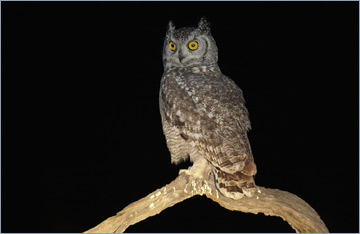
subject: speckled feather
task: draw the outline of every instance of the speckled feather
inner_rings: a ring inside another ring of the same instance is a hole
[[[241,89],[229,78],[223,75],[214,60],[217,62],[217,50],[216,45],[209,49],[216,52],[216,58],[210,58],[208,62],[203,60],[199,64],[195,59],[189,64],[165,65],[165,71],[161,81],[160,94],[160,110],[162,118],[163,128],[173,163],[178,163],[190,156],[191,161],[195,161],[199,158],[205,158],[210,164],[216,176],[217,186],[224,195],[239,200],[244,194],[251,197],[255,190],[255,185],[253,177],[256,173],[256,169],[247,135],[247,131],[251,128],[247,110],[245,106],[245,101]],[[169,26],[171,35],[167,36],[166,40],[173,38],[181,38],[185,42],[196,28],[184,28],[175,30],[171,22]],[[201,32],[206,32],[206,36],[211,38],[204,45],[214,42],[205,22],[199,22],[199,28],[203,27]],[[170,61],[166,53],[164,62]],[[193,37],[201,35],[198,31]],[[209,52],[208,47],[204,52]]]

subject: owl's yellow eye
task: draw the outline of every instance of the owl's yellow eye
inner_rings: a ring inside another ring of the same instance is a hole
[[[196,50],[198,47],[198,42],[194,41],[191,41],[188,45],[189,49],[192,50]]]
[[[173,51],[176,50],[176,44],[174,42],[170,41],[169,44],[170,51],[171,50]]]

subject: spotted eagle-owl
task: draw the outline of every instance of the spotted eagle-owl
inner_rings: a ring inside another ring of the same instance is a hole
[[[190,156],[193,166],[186,172],[195,176],[200,176],[205,167],[210,166],[214,174],[216,187],[224,196],[239,200],[245,195],[251,197],[255,191],[254,175],[256,174],[256,167],[248,139],[247,132],[251,127],[242,91],[231,79],[221,73],[217,63],[218,57],[217,46],[210,32],[210,25],[203,16],[200,21],[197,28],[187,27],[176,29],[170,20],[164,43],[163,53],[164,73],[161,80],[160,95],[160,107],[163,129],[171,156],[171,162],[177,164],[185,160]]]

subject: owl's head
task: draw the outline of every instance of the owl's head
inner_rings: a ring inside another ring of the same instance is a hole
[[[177,67],[185,67],[193,65],[209,65],[216,64],[218,59],[218,54],[217,47],[215,41],[211,35],[210,30],[210,25],[203,16],[198,24],[198,28],[187,27],[176,29],[174,25],[170,20],[168,27],[165,39],[163,53],[163,58],[164,68]]]

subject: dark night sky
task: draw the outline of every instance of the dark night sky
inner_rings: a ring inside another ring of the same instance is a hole
[[[201,16],[205,15],[211,23],[213,35],[219,48],[219,65],[223,73],[233,79],[243,90],[253,127],[249,136],[258,170],[255,180],[258,185],[288,191],[297,195],[309,203],[319,214],[331,232],[358,232],[359,182],[358,122],[359,6],[358,2],[136,2],[2,2],[2,156],[2,232],[82,232],[94,226],[123,208],[175,179],[179,169],[189,165],[174,166],[170,164],[170,157],[162,130],[158,102],[159,84],[163,71],[161,56],[166,27],[170,19],[179,27],[196,25]],[[204,197],[194,197],[128,229],[129,232],[292,232],[289,226],[279,218],[228,211]]]

